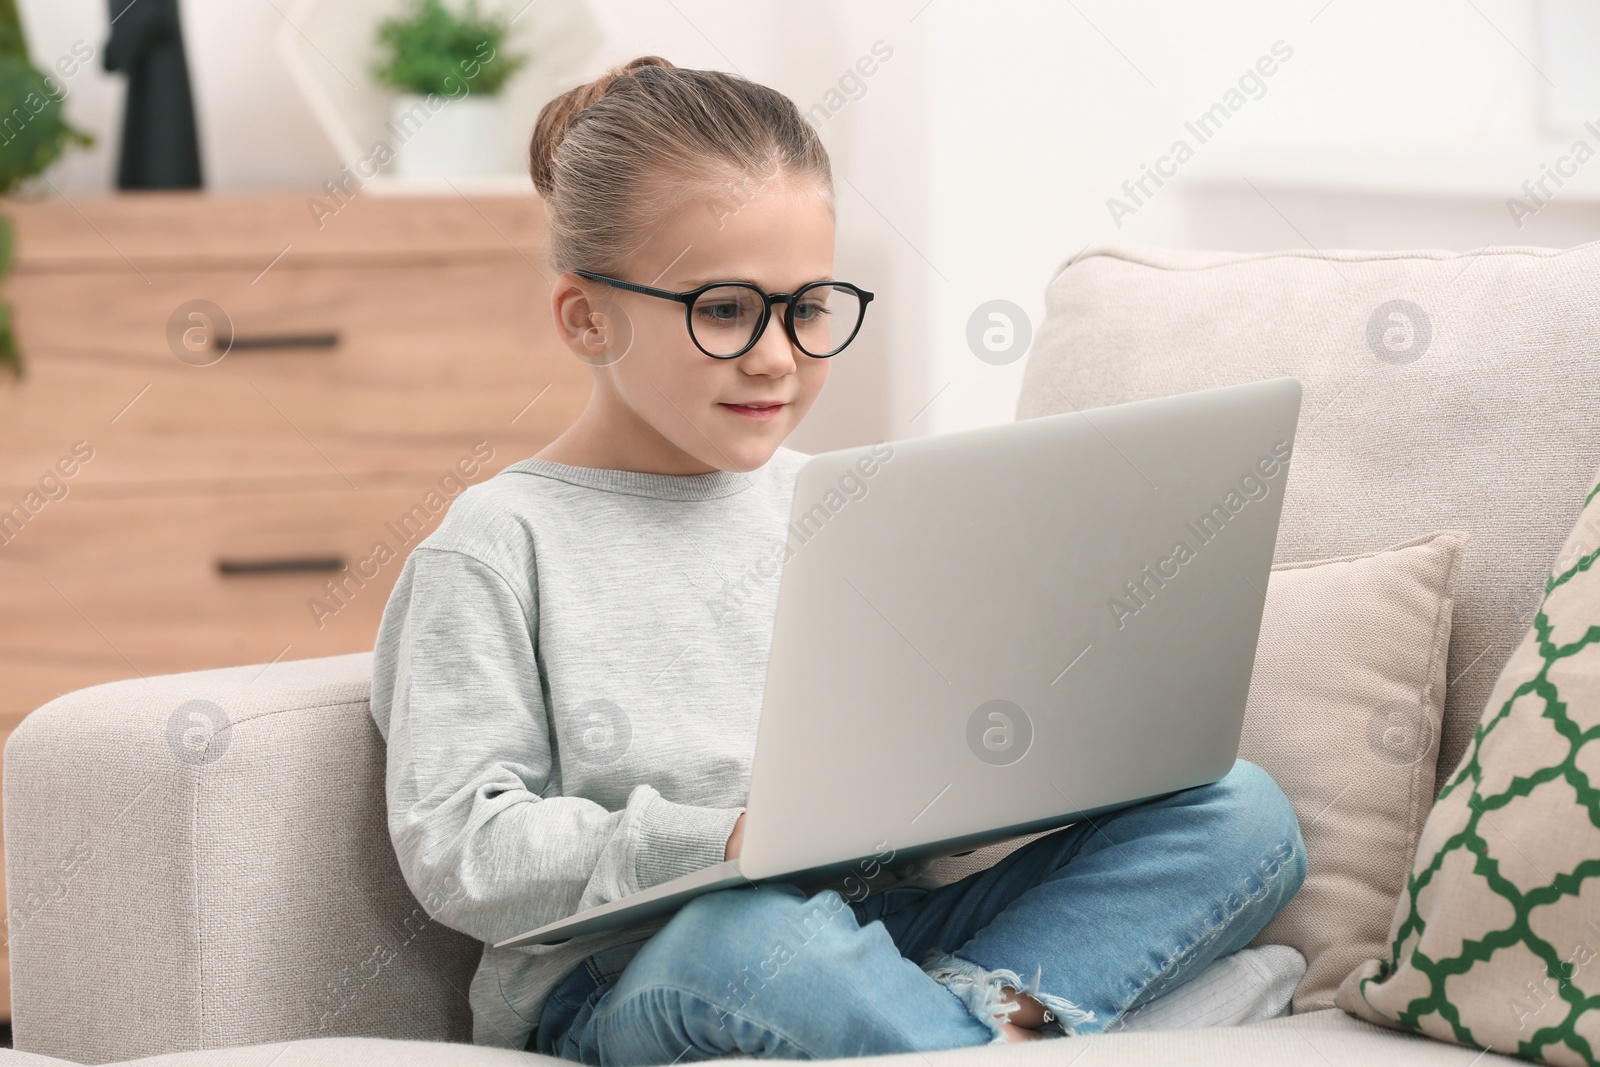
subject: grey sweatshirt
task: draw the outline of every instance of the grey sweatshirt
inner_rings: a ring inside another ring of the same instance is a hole
[[[408,886],[433,918],[486,943],[470,992],[474,1044],[522,1049],[553,987],[593,951],[647,938],[667,917],[557,945],[494,949],[499,941],[723,860],[725,843],[746,800],[796,473],[808,455],[783,447],[756,471],[677,476],[579,467],[529,458],[462,492],[438,528],[407,557],[381,621],[374,655],[371,712],[387,743],[386,799],[391,839]],[[903,865],[895,879],[917,873]]]

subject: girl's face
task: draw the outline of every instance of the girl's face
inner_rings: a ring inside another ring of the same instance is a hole
[[[752,470],[763,465],[804,417],[825,383],[832,359],[806,355],[793,346],[779,318],[788,314],[788,305],[774,304],[768,325],[753,348],[734,359],[715,359],[700,351],[688,331],[683,303],[622,290],[570,274],[561,275],[552,297],[559,330],[570,348],[595,369],[595,389],[579,421],[548,449],[552,458],[617,469],[673,474]],[[749,281],[768,293],[791,293],[807,283],[831,278],[834,254],[834,212],[820,191],[780,179],[765,183],[755,178],[735,192],[713,188],[681,205],[650,238],[618,279],[680,292],[714,281]],[[781,404],[762,415],[743,414],[735,404]]]

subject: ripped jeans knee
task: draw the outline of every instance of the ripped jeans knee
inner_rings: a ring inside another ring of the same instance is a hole
[[[1038,1001],[1045,1008],[1044,1021],[1038,1029],[1041,1033],[1059,1036],[1072,1036],[1078,1027],[1096,1021],[1095,1012],[1082,1009],[1069,1000],[1039,990],[1043,967],[1037,968],[1032,981],[1025,986],[1019,975],[1010,969],[988,969],[939,949],[929,949],[920,963],[922,970],[957,996],[973,1016],[988,1026],[992,1034],[990,1044],[1006,1043],[1003,1027],[1019,1004],[1005,999],[1002,989],[1007,986]]]

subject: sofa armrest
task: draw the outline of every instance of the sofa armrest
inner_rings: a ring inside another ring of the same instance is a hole
[[[465,995],[483,946],[428,918],[402,879],[385,824],[384,743],[369,713],[371,653],[117,681],[66,694],[31,713],[13,732],[4,747],[4,836],[15,1047],[93,1064],[159,1053],[340,1034],[470,1042],[471,1012]]]

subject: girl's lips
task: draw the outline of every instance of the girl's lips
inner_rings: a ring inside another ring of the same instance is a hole
[[[786,404],[774,404],[759,408],[748,407],[734,404],[723,403],[719,406],[743,417],[760,420],[767,420],[775,417]]]

